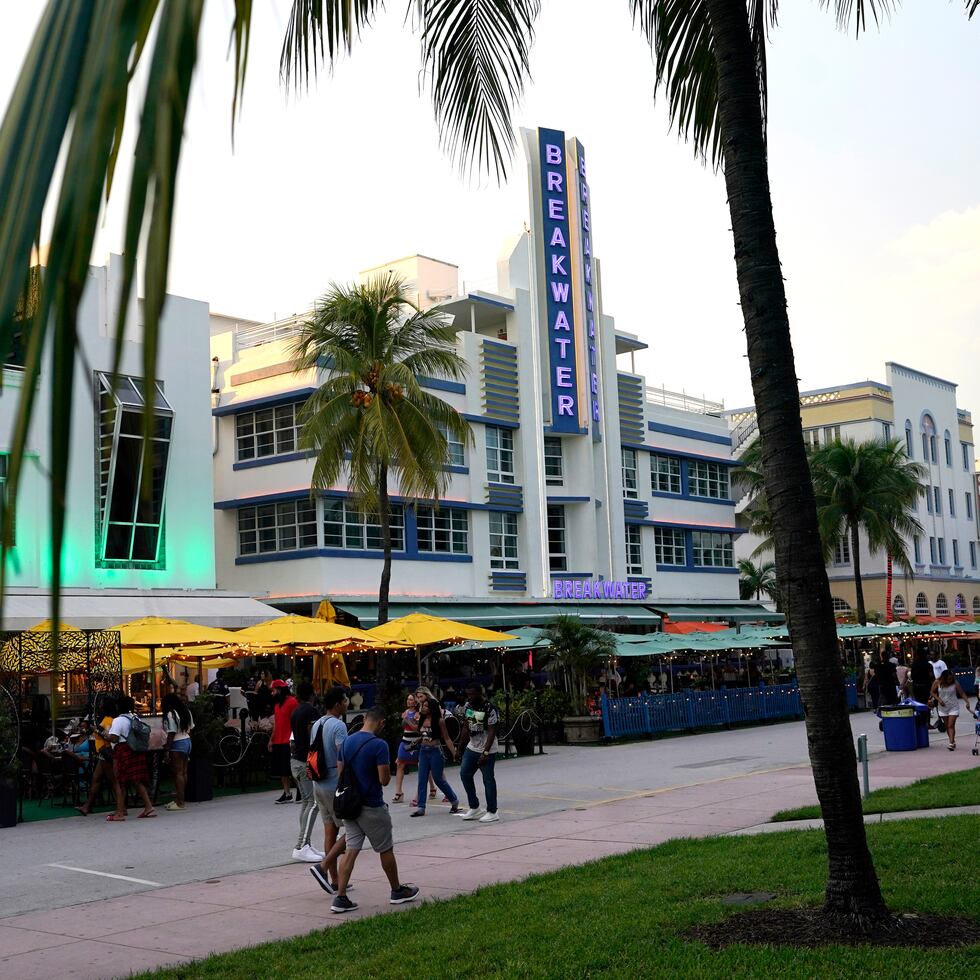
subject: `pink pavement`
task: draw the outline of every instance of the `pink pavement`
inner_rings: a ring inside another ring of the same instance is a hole
[[[94,980],[187,962],[207,955],[296,936],[358,918],[412,907],[389,905],[387,885],[376,854],[364,852],[355,869],[357,912],[339,916],[329,912],[330,898],[317,887],[305,865],[298,864],[144,891],[133,895],[0,919],[0,974],[24,980],[47,978]],[[816,802],[810,769],[803,765],[636,794],[610,801],[523,819],[504,820],[491,825],[448,823],[445,835],[395,845],[401,877],[422,887],[422,900],[446,899],[497,882],[511,881],[678,838],[723,834],[765,823],[776,811]],[[903,784],[938,773],[966,769],[978,765],[965,744],[957,753],[947,753],[934,741],[931,752],[879,753],[871,757],[872,787]]]

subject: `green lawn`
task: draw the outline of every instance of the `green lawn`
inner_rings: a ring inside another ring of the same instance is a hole
[[[954,976],[980,964],[980,946],[947,951],[842,946],[819,949],[734,947],[715,951],[677,935],[693,924],[717,921],[744,908],[723,905],[722,896],[743,891],[775,891],[778,906],[816,905],[821,902],[825,871],[824,837],[817,831],[675,842],[511,884],[492,886],[450,901],[429,903],[402,914],[377,916],[288,941],[274,943],[147,975],[157,978],[228,978],[276,976],[276,980],[334,974],[375,980],[437,977],[470,978],[647,977],[836,977],[869,975],[934,978],[937,971]],[[975,875],[961,848],[947,843],[980,841],[980,816],[959,816],[869,827],[869,836],[887,899],[892,909],[978,917],[977,888],[966,888],[965,874]],[[310,903],[321,908],[327,897],[311,889]],[[415,877],[424,888],[424,873]]]
[[[980,767],[926,778],[902,787],[888,787],[873,791],[863,802],[864,813],[881,813],[972,805],[980,805]],[[818,806],[814,805],[778,812],[772,817],[772,821],[786,821],[819,818],[821,814]]]

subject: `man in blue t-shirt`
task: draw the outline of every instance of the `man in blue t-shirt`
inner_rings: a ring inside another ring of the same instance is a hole
[[[390,755],[387,743],[379,736],[384,727],[385,713],[381,707],[375,706],[366,711],[362,730],[348,737],[340,748],[338,762],[338,779],[349,765],[364,804],[357,819],[345,819],[346,851],[340,864],[337,893],[331,906],[332,913],[353,911],[359,907],[345,895],[354,864],[366,838],[377,853],[391,888],[390,904],[400,904],[414,900],[419,894],[419,887],[400,884],[393,848],[392,822],[381,789],[390,782]]]

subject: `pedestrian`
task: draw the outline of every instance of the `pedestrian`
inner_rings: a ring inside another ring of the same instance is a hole
[[[346,896],[354,865],[366,839],[378,854],[390,887],[390,904],[397,905],[415,900],[420,892],[418,886],[400,883],[393,847],[393,830],[390,814],[383,798],[382,788],[390,783],[390,755],[387,743],[380,736],[385,724],[385,710],[376,704],[365,712],[362,730],[347,737],[339,751],[338,779],[342,776],[346,767],[350,766],[350,774],[360,794],[362,806],[357,817],[345,819],[346,852],[340,864],[336,895],[331,905],[331,912],[343,913],[355,910],[359,907]]]
[[[418,722],[418,702],[414,694],[408,693],[406,700],[406,710],[401,714],[403,728],[396,759],[396,785],[392,803],[401,803],[404,797],[403,782],[406,772],[410,767],[418,765],[420,736]],[[436,794],[435,784],[430,773],[429,783],[430,798],[434,798]],[[417,798],[411,802],[413,806],[417,806]]]
[[[200,689],[200,675],[195,673],[193,680],[187,684],[185,691],[185,697],[188,702],[194,701],[198,697]]]
[[[912,696],[915,701],[922,704],[927,704],[930,698],[930,694],[935,678],[932,666],[926,656],[926,651],[920,647],[914,651],[913,658],[909,673],[912,689]]]
[[[97,794],[103,782],[107,782],[115,795],[115,777],[113,763],[112,747],[106,738],[116,712],[116,702],[108,698],[103,701],[102,708],[103,716],[97,725],[93,725],[94,745],[96,756],[96,762],[87,798],[84,804],[75,808],[81,815],[86,816],[90,814]]]
[[[897,679],[899,687],[899,693],[902,698],[907,698],[909,694],[909,668],[904,663],[900,663],[897,657],[893,656],[890,660],[895,666]]]
[[[875,677],[878,683],[879,704],[884,705],[895,705],[898,701],[898,682],[895,663],[881,654],[875,662]]]
[[[113,746],[113,761],[116,779],[115,788],[116,810],[105,818],[110,822],[120,822],[125,820],[127,815],[126,798],[128,787],[134,786],[143,803],[143,810],[138,814],[138,818],[149,818],[157,816],[147,789],[149,775],[146,753],[131,750],[127,743],[135,715],[135,703],[131,697],[123,696],[118,703],[119,712],[113,721],[108,733],[108,740]]]
[[[959,707],[958,702],[961,697],[965,703],[967,715],[970,714],[969,698],[964,692],[951,670],[946,669],[939,678],[935,680],[931,691],[932,699],[930,703],[936,706],[939,718],[945,722],[945,730],[948,740],[948,749],[952,752],[956,747],[955,732],[956,724],[959,714]]]
[[[250,714],[256,719],[262,719],[273,715],[275,700],[272,687],[273,682],[270,672],[266,670],[261,670],[250,703]]]
[[[319,864],[310,868],[311,873],[323,889],[332,895],[337,893],[339,876],[337,862],[340,855],[344,853],[346,844],[344,837],[338,835],[344,824],[334,813],[334,797],[337,787],[337,770],[340,751],[347,737],[347,727],[343,720],[348,704],[345,689],[335,686],[325,694],[324,704],[326,713],[315,723],[310,733],[310,758],[316,761],[316,772],[312,772],[314,797],[324,828],[323,858]]]
[[[448,734],[441,704],[427,688],[421,687],[416,691],[419,714],[417,719],[419,728],[419,759],[416,807],[410,817],[424,817],[426,810],[426,789],[430,774],[439,788],[445,795],[444,799],[451,804],[450,814],[459,813],[459,803],[457,795],[445,778],[442,745],[446,746],[451,759],[455,757],[455,748]]]
[[[219,668],[216,673],[215,679],[208,685],[208,692],[213,698],[213,709],[216,717],[222,717],[227,718],[230,695],[230,689],[224,678],[223,669]]]
[[[466,692],[467,700],[463,708],[464,725],[462,729],[460,747],[461,755],[460,778],[466,794],[469,809],[461,816],[464,821],[478,820],[483,823],[497,822],[499,818],[497,811],[497,790],[494,771],[496,752],[496,734],[499,723],[499,714],[494,704],[485,699],[482,686],[477,683],[469,683]],[[481,811],[475,785],[475,775],[477,771],[481,772],[486,800],[486,813]]]
[[[932,669],[933,669],[934,679],[938,680],[942,675],[942,673],[948,669],[948,666],[938,651],[934,651],[931,655]]]
[[[298,703],[291,715],[290,723],[292,735],[290,767],[292,777],[297,787],[297,799],[301,806],[299,814],[299,835],[292,855],[293,861],[318,862],[325,856],[311,845],[312,830],[315,825],[318,812],[313,790],[313,783],[307,772],[307,758],[309,753],[311,728],[321,715],[313,704],[314,686],[304,679],[297,687]]]
[[[277,679],[271,682],[274,720],[273,729],[268,745],[271,756],[271,776],[281,779],[282,793],[275,803],[280,804],[291,803],[293,799],[291,789],[291,758],[290,751],[291,717],[298,703],[295,697],[291,695],[285,682]]]
[[[186,704],[176,694],[168,693],[162,700],[163,725],[167,738],[165,748],[164,761],[172,768],[175,785],[175,799],[165,806],[165,810],[173,812],[185,811],[185,793],[188,762],[192,746],[191,733],[194,726],[192,715]]]

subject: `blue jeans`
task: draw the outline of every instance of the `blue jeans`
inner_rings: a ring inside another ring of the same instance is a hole
[[[444,761],[440,747],[422,746],[419,751],[417,805],[419,810],[424,811],[426,806],[428,777],[431,772],[434,781],[453,805],[458,802],[458,798],[444,775]]]
[[[487,811],[494,814],[497,810],[497,790],[494,772],[496,754],[490,754],[482,766],[478,765],[482,753],[465,748],[460,768],[460,778],[467,796],[468,806],[472,809],[478,808],[479,800],[476,792],[474,776],[478,770],[482,773],[486,802]]]

